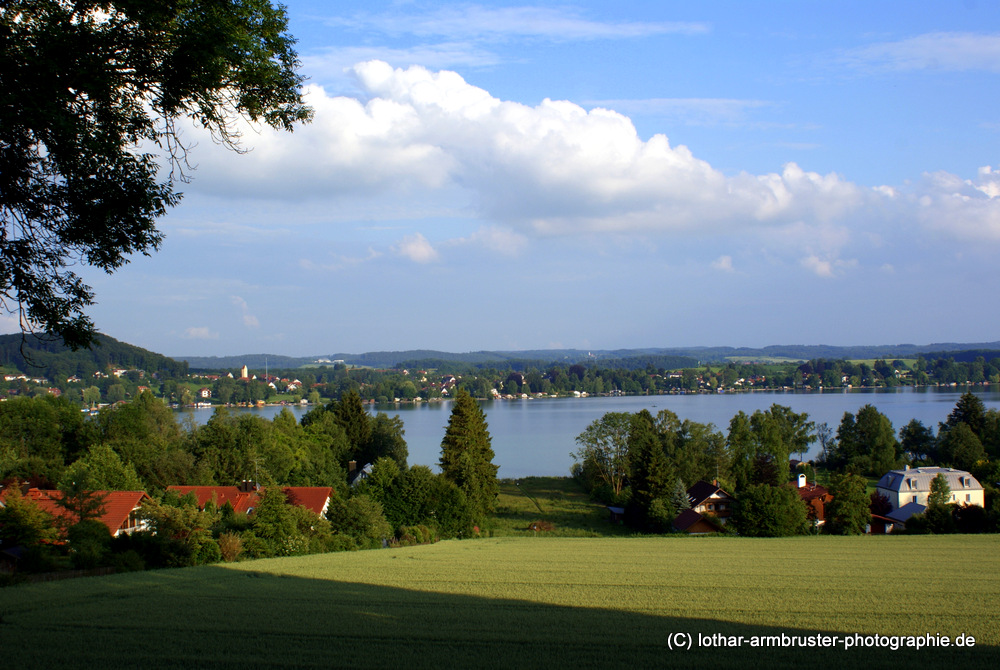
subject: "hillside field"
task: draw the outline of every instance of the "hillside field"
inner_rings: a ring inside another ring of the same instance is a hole
[[[10,587],[0,590],[0,646],[6,667],[114,668],[275,667],[487,667],[502,668],[708,666],[717,667],[868,667],[904,663],[924,667],[996,667],[1000,659],[1000,554],[995,536],[851,537],[820,536],[779,539],[660,537],[633,538],[497,537],[395,549],[266,560],[196,568],[147,572]],[[818,635],[974,636],[975,647],[909,649],[867,648],[750,648],[751,636],[783,635],[818,641]],[[698,635],[745,636],[742,649],[698,646]],[[678,632],[694,635],[692,650],[670,649]]]

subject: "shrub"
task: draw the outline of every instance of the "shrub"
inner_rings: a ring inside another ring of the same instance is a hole
[[[228,532],[220,535],[218,540],[219,546],[219,551],[222,555],[222,559],[227,563],[231,563],[237,559],[243,551],[243,541],[237,533],[232,533]]]

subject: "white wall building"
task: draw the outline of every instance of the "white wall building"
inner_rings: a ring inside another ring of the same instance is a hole
[[[951,491],[949,502],[984,506],[984,491],[982,485],[968,472],[951,468],[929,467],[920,467],[912,469],[893,470],[883,476],[877,484],[877,491],[888,497],[894,511],[909,503],[917,503],[926,507],[930,490],[931,481],[940,473],[944,476]]]

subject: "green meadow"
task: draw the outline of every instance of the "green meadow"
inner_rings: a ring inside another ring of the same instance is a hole
[[[990,536],[810,537],[779,539],[664,537],[579,538],[532,536],[442,542],[435,545],[257,561],[16,586],[0,590],[0,648],[5,667],[115,668],[280,667],[489,667],[493,668],[614,667],[798,667],[814,663],[845,668],[913,664],[918,666],[995,667],[1000,663],[1000,545]],[[885,647],[751,648],[754,636],[787,636],[808,644],[839,636],[927,636],[974,636],[975,646],[891,650]],[[742,648],[698,645],[704,638],[746,639]],[[682,648],[690,634],[693,648]]]

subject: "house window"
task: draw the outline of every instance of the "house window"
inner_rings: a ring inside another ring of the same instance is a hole
[[[915,495],[913,496],[912,497],[912,502],[916,503],[917,501],[917,496]]]
[[[971,494],[966,494],[966,501],[967,503],[971,502]]]

